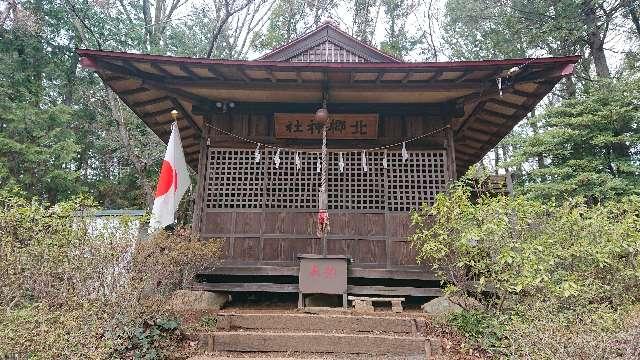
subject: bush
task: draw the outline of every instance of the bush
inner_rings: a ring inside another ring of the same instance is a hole
[[[165,297],[173,291],[188,285],[197,271],[215,265],[220,253],[220,243],[216,241],[202,241],[182,228],[170,233],[160,231],[147,239],[139,240],[139,224],[126,218],[103,226],[97,223],[91,215],[92,202],[82,198],[70,202],[49,206],[0,191],[0,307],[0,358],[15,354],[32,358],[161,358],[166,355],[165,349],[182,336],[177,315],[165,306]]]
[[[448,193],[438,195],[433,206],[425,206],[412,214],[415,232],[411,239],[417,249],[419,261],[429,264],[446,285],[446,293],[476,297],[485,307],[484,312],[500,322],[491,332],[503,335],[502,341],[488,341],[505,347],[504,351],[516,355],[545,354],[541,357],[564,358],[559,354],[579,356],[590,351],[610,357],[627,350],[613,347],[613,341],[623,329],[623,321],[632,305],[640,303],[640,199],[633,197],[616,202],[589,206],[581,199],[569,199],[559,204],[545,203],[521,197],[480,195],[476,200],[464,179],[453,186]],[[473,338],[479,338],[468,328],[482,328],[479,324],[468,326],[468,322],[478,318],[478,314],[468,313],[451,319],[452,323]],[[594,347],[598,344],[602,345],[603,352]]]

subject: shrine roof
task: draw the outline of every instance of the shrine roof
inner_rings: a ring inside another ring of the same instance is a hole
[[[353,44],[354,39],[329,25],[324,26],[255,60],[234,60],[179,57],[81,49],[77,50],[83,66],[93,69],[112,90],[164,141],[168,141],[172,120],[170,112],[175,109],[181,114],[178,120],[188,161],[194,169],[198,161],[200,135],[204,122],[202,116],[193,109],[205,104],[234,101],[240,107],[244,104],[321,104],[324,90],[329,92],[329,110],[333,104],[394,104],[398,107],[445,103],[454,104],[462,110],[453,123],[458,167],[461,172],[479,160],[505,136],[510,132],[563,77],[571,75],[580,56],[471,61],[431,62],[401,62],[363,43]],[[497,86],[497,78],[505,78],[501,95]]]

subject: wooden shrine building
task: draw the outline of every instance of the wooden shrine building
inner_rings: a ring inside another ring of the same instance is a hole
[[[190,58],[78,49],[83,66],[94,69],[102,79],[163,141],[168,141],[173,110],[178,110],[178,122],[187,162],[198,175],[192,227],[206,238],[224,238],[224,263],[204,275],[202,287],[213,290],[296,292],[296,281],[286,281],[298,276],[298,254],[349,255],[349,294],[435,295],[437,285],[428,271],[416,264],[416,254],[407,241],[410,229],[409,212],[425,203],[433,203],[434,197],[496,145],[563,77],[571,75],[578,57],[446,62],[403,62],[353,38],[328,22],[311,32],[253,61]],[[320,135],[322,127],[315,122],[314,113],[326,103],[331,122],[327,133],[328,161],[328,211],[330,215],[330,233],[320,238],[315,231],[318,208]]]

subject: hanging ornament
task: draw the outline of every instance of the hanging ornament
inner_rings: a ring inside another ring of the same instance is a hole
[[[386,169],[388,168],[387,158],[387,154],[385,150],[383,157],[383,162],[382,160],[383,168]]]
[[[255,162],[255,163],[259,163],[261,158],[261,154],[259,150],[260,144],[258,144],[255,150],[254,156]]]
[[[297,170],[300,170],[301,168],[301,162],[300,158],[299,153],[300,152],[296,151],[295,156],[295,166]]]
[[[317,160],[316,167],[316,172],[319,173],[321,172],[321,159],[319,155]]]
[[[409,157],[409,155],[406,149],[406,144],[404,141],[402,144],[402,159],[404,163]]]
[[[339,160],[338,164],[339,168],[339,172],[342,173],[344,172],[345,163],[344,162],[343,153],[341,152],[339,152]]]
[[[280,148],[278,148],[274,157],[273,158],[276,170],[277,169],[279,168],[280,160]]]
[[[368,172],[368,166],[367,164],[366,153],[364,149],[362,152],[362,164],[363,170],[364,172]]]
[[[502,79],[503,78],[499,77],[495,80],[497,81],[497,85],[499,92],[499,96],[501,97],[503,96],[502,85]]]

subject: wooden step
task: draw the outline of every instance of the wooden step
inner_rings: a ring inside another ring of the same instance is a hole
[[[430,341],[423,337],[407,336],[365,335],[347,334],[276,332],[237,331],[224,332],[202,333],[198,334],[198,341],[200,348],[209,352],[218,351],[235,352],[291,352],[314,353],[337,353],[344,354],[400,355],[413,356],[431,354]]]
[[[424,319],[417,318],[374,316],[328,315],[295,314],[277,313],[273,314],[257,313],[219,313],[217,320],[217,330],[234,330],[238,329],[298,332],[323,332],[356,333],[417,334],[424,327]]]

